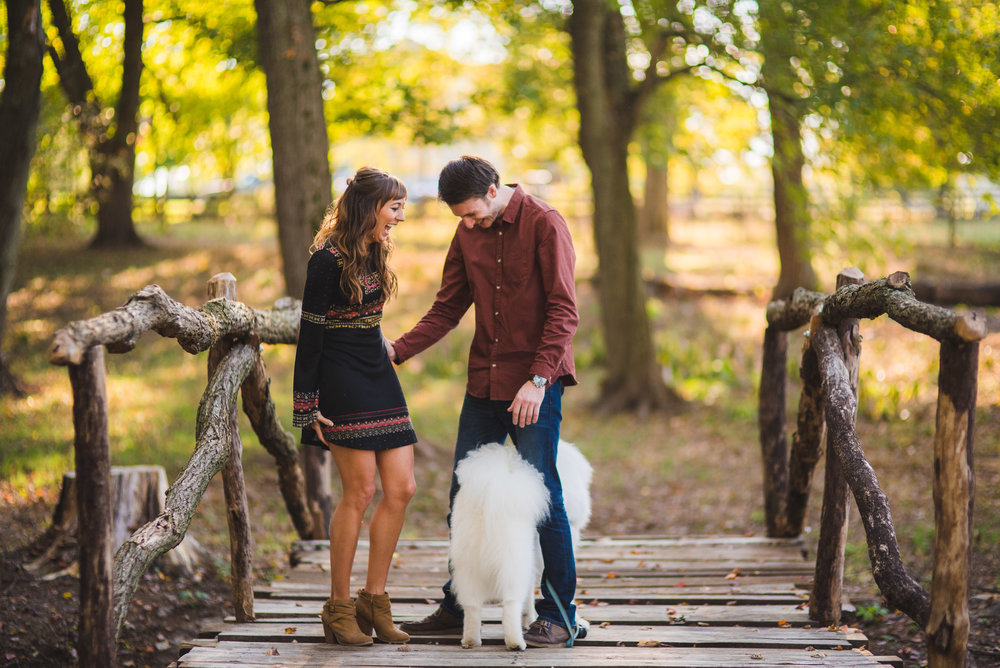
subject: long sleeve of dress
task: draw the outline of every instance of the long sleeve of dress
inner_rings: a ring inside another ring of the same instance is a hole
[[[336,256],[324,249],[318,249],[309,259],[305,287],[302,302],[302,311],[294,366],[293,387],[293,426],[299,428],[307,427],[315,421],[319,403],[319,391],[322,366],[321,362],[327,314],[334,294],[339,288],[339,269]]]

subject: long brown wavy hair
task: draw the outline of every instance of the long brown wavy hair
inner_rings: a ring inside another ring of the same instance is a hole
[[[310,252],[314,252],[329,243],[339,250],[345,262],[340,281],[341,290],[350,298],[351,303],[361,303],[363,299],[362,278],[373,272],[381,278],[382,298],[387,299],[396,292],[396,276],[387,263],[392,249],[391,237],[383,242],[375,241],[374,232],[378,213],[385,204],[393,200],[406,198],[407,190],[402,182],[382,169],[366,166],[358,170],[340,197],[328,207],[320,228],[314,238]]]

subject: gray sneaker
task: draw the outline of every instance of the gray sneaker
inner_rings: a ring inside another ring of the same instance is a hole
[[[405,622],[398,625],[399,629],[413,636],[456,635],[461,635],[463,631],[463,616],[458,616],[440,606],[435,611],[422,620],[414,622]]]

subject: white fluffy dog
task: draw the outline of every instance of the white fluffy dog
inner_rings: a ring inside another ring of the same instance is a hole
[[[494,443],[481,446],[468,454],[457,466],[456,473],[460,487],[452,506],[449,556],[452,572],[452,589],[464,613],[462,647],[469,648],[480,646],[482,605],[493,602],[503,603],[502,622],[506,647],[510,649],[526,649],[522,630],[534,620],[534,592],[542,568],[541,551],[538,543],[537,526],[548,513],[549,495],[540,472],[521,458],[514,447]],[[591,514],[590,486],[593,468],[573,444],[559,441],[557,467],[562,484],[565,504],[575,548]]]

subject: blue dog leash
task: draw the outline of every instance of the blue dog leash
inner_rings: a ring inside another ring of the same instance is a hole
[[[548,590],[556,604],[562,618],[570,635],[566,643],[566,647],[572,647],[576,638],[578,637],[582,638],[586,637],[586,630],[581,627],[574,624],[570,621],[567,613],[553,587],[547,578],[545,583]]]

